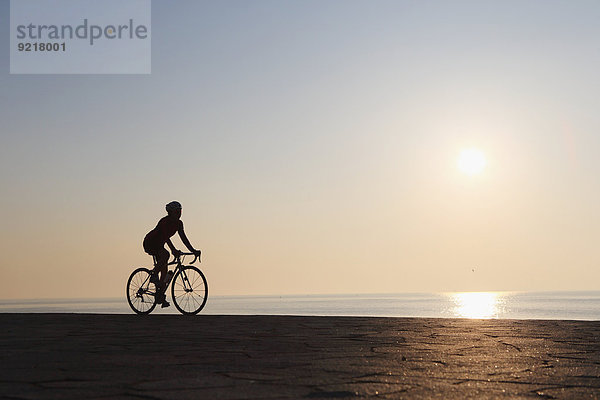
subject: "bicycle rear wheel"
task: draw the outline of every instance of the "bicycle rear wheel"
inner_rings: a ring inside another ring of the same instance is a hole
[[[127,283],[127,300],[132,310],[138,314],[150,314],[156,306],[155,298],[156,290],[155,284],[150,282],[151,271],[146,268],[138,268],[132,272]]]
[[[182,314],[191,315],[196,314],[202,310],[206,303],[208,295],[208,287],[206,279],[201,271],[197,268],[193,266],[187,266],[180,269],[174,277],[171,286],[171,292],[172,298],[176,307]]]

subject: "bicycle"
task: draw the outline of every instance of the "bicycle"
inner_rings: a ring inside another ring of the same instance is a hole
[[[201,270],[194,266],[182,264],[182,258],[189,255],[194,255],[194,253],[181,253],[166,265],[176,265],[173,271],[169,270],[169,277],[166,284],[165,293],[172,281],[171,290],[171,294],[174,304],[178,311],[185,315],[195,315],[203,309],[206,303],[208,296],[208,285],[205,277]],[[156,296],[157,292],[155,284],[151,282],[152,271],[147,268],[142,267],[134,270],[129,277],[126,291],[128,303],[134,312],[138,314],[148,314],[152,312],[156,306]],[[192,264],[197,260],[200,262],[198,254],[190,264]],[[156,267],[156,258],[154,262]]]

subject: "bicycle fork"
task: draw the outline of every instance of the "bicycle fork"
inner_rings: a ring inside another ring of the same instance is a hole
[[[193,291],[192,286],[184,269],[182,269],[180,273],[183,279],[183,288],[186,293],[192,292]]]

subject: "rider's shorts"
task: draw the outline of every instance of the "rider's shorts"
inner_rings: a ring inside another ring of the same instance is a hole
[[[169,257],[169,252],[164,248],[164,244],[158,244],[146,237],[144,240],[143,245],[144,249],[147,254],[155,256],[160,259],[165,259],[166,261]]]

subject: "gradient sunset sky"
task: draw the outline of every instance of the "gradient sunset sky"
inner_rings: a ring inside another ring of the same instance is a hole
[[[0,184],[3,190],[0,199],[0,298],[124,297],[126,280],[133,268],[152,262],[142,249],[142,238],[164,214],[164,205],[173,199],[182,202],[184,226],[192,244],[203,251],[203,264],[212,295],[350,293],[516,290],[597,290],[600,278],[600,1],[353,1],[349,0],[237,1],[152,1],[152,75],[9,75],[9,0],[0,0]],[[479,173],[467,174],[458,167],[461,150],[475,148],[485,156],[485,167]]]

